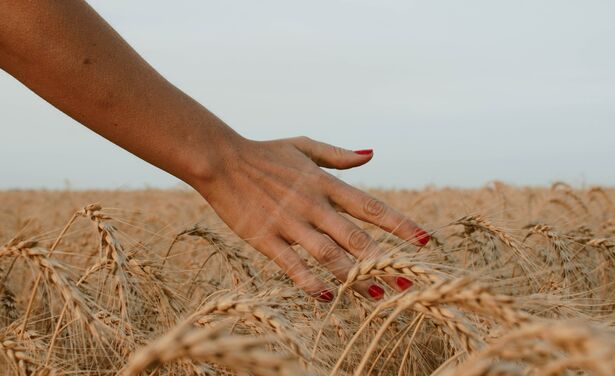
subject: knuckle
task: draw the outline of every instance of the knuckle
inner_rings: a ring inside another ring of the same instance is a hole
[[[337,178],[336,178],[330,174],[323,171],[323,172],[319,173],[317,179],[317,184],[318,184],[322,187],[334,187],[337,182]]]
[[[363,207],[363,211],[367,216],[375,218],[382,218],[386,211],[386,207],[384,203],[376,198],[371,197],[364,201]]]
[[[283,141],[287,141],[291,144],[300,149],[304,148],[312,141],[306,136],[295,136],[297,137],[293,137],[282,140]]]
[[[352,249],[360,251],[364,251],[369,247],[371,240],[370,236],[364,231],[360,229],[354,229],[349,233],[348,238],[348,243]]]
[[[321,247],[319,252],[319,256],[322,262],[333,262],[337,261],[340,257],[340,251],[338,247],[334,244],[330,242],[325,242]]]
[[[316,203],[315,198],[307,194],[299,193],[291,195],[292,199],[292,205],[293,209],[298,211],[302,213],[312,208]]]
[[[323,200],[315,200],[307,209],[306,207],[306,212],[308,217],[313,219],[314,222],[318,223],[322,223],[326,219],[329,214],[330,216],[331,209],[331,205],[327,201]]]
[[[238,236],[239,235],[246,240],[253,247],[261,253],[269,258],[273,258],[280,253],[278,250],[271,246],[272,242],[278,235],[272,234],[268,234],[259,236],[255,236],[255,232],[238,232]]]
[[[284,214],[277,215],[272,224],[272,226],[276,226],[276,231],[279,231],[283,234],[287,232],[281,230],[290,228],[297,222],[297,218],[292,214],[288,213],[282,213]]]
[[[309,143],[313,141],[312,139],[306,136],[300,136],[296,137],[296,139],[299,143],[304,144],[304,145]]]
[[[333,154],[336,158],[340,158],[344,156],[345,152],[345,151],[343,148],[335,146],[333,146]]]

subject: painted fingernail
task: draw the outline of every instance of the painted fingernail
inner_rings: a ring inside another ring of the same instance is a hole
[[[322,291],[321,291],[317,297],[318,300],[324,302],[331,302],[333,299],[333,295],[330,291],[326,290]]]
[[[405,290],[410,289],[408,288],[412,287],[413,283],[412,281],[403,277],[398,276],[397,278],[396,276],[396,282],[400,289]]]
[[[355,150],[354,153],[361,155],[368,155],[373,153],[373,149],[363,149],[361,150]]]
[[[379,300],[380,298],[381,300],[384,295],[384,289],[381,287],[377,285],[371,285],[368,290],[368,292],[373,298]]]
[[[425,245],[429,242],[431,238],[429,234],[425,231],[420,228],[415,231],[415,237],[420,244],[424,246]]]

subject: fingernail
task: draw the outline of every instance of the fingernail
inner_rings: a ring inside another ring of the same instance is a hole
[[[316,298],[321,301],[324,302],[330,302],[332,301],[334,296],[333,295],[330,291],[326,290],[323,291],[322,290]]]
[[[400,289],[405,290],[410,289],[408,288],[412,287],[413,283],[412,281],[403,277],[398,276],[397,278],[396,276],[396,282]]]
[[[361,150],[355,150],[354,153],[361,155],[368,155],[373,153],[373,149],[363,149]]]
[[[430,236],[427,232],[419,228],[415,232],[415,237],[420,244],[424,246],[425,245],[429,242],[431,237]]]
[[[371,285],[368,290],[368,293],[375,299],[380,300],[384,295],[384,289],[381,287],[377,285]]]

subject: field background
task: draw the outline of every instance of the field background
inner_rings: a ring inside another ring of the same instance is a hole
[[[269,261],[233,235],[198,194],[185,190],[91,191],[0,191],[0,374],[137,375],[234,374],[276,374],[471,375],[615,375],[615,335],[613,331],[615,236],[615,190],[597,187],[574,189],[563,183],[541,188],[518,188],[495,182],[478,189],[373,190],[369,192],[405,213],[432,233],[432,241],[421,249],[362,223],[387,252],[381,259],[361,261],[353,272],[354,281],[368,275],[405,275],[414,282],[413,288],[399,295],[388,289],[386,299],[374,304],[352,293],[348,283],[339,286],[334,304],[322,304],[304,295]],[[334,283],[330,275],[306,255],[320,275]]]

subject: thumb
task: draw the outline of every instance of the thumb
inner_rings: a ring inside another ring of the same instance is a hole
[[[373,149],[367,149],[353,151],[325,143],[313,140],[307,137],[298,137],[291,140],[295,146],[309,157],[318,165],[322,167],[340,169],[346,169],[359,166],[364,164],[373,158]]]

